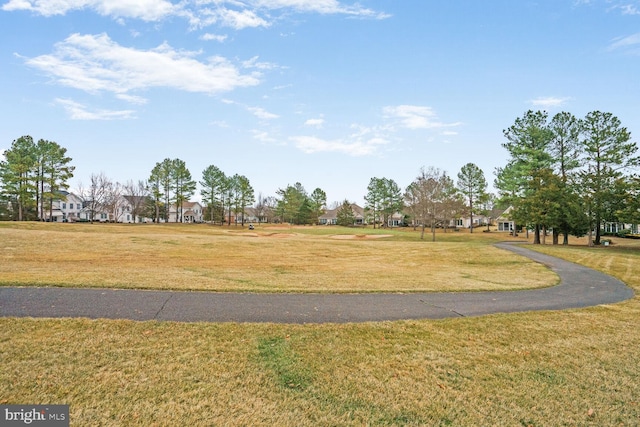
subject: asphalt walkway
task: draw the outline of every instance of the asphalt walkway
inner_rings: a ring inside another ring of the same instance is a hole
[[[527,291],[381,294],[271,294],[159,291],[70,288],[0,287],[0,317],[39,317],[56,318],[71,317],[192,322],[202,321],[213,322],[338,323],[414,319],[434,319],[529,311],[571,309],[620,302],[634,297],[633,290],[617,279],[591,269],[528,249],[520,245],[502,243],[495,246],[515,252],[547,266],[559,276],[561,283],[552,287]]]

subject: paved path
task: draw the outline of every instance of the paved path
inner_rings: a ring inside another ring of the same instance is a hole
[[[336,323],[475,316],[498,313],[577,308],[620,302],[633,297],[635,293],[622,282],[612,277],[582,266],[529,250],[519,245],[503,243],[495,246],[528,257],[547,266],[560,276],[561,282],[558,286],[528,291],[382,294],[263,294],[93,289],[14,287],[0,287],[0,316],[33,317],[75,317],[192,322],[200,321],[215,322]]]

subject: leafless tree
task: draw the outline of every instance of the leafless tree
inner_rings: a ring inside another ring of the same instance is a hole
[[[124,186],[118,182],[111,182],[106,186],[104,207],[108,214],[108,220],[111,222],[119,222],[123,216],[126,203],[125,199],[123,198],[124,192]]]
[[[410,184],[405,193],[405,201],[412,204],[410,209],[414,216],[416,221],[421,225],[421,239],[424,239],[424,232],[427,225],[430,226],[432,233],[432,241],[435,241],[435,229],[438,224],[445,225],[448,220],[452,217],[454,211],[458,205],[455,199],[460,200],[452,180],[445,172],[433,167],[422,168],[417,178]]]
[[[131,213],[134,224],[138,218],[142,217],[149,204],[149,191],[147,182],[140,180],[136,182],[129,180],[124,186],[125,198],[128,202],[131,208]]]
[[[77,188],[77,193],[83,203],[83,208],[87,211],[90,221],[94,223],[95,217],[98,213],[103,213],[106,209],[106,205],[108,189],[111,185],[110,179],[102,172],[98,174],[92,174],[90,178],[90,183],[88,187],[86,187],[80,182]]]

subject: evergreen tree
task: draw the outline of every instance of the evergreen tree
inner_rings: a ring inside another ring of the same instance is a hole
[[[476,203],[483,198],[486,194],[487,183],[482,170],[478,166],[473,163],[468,163],[463,166],[458,174],[457,188],[467,200],[471,224],[470,225],[470,232],[473,232],[473,222],[474,208]]]
[[[371,220],[375,229],[381,213],[384,200],[384,185],[385,187],[384,178],[372,177],[367,188],[367,193],[364,198],[365,202],[365,209],[370,212],[372,217]]]
[[[38,151],[40,152],[41,166],[41,181],[43,184],[41,193],[42,205],[44,205],[44,200],[48,200],[49,218],[53,217],[53,199],[65,199],[61,192],[69,188],[67,181],[73,177],[73,172],[75,168],[69,164],[72,159],[66,155],[67,149],[62,147],[55,142],[43,140],[38,140]]]
[[[245,219],[245,208],[246,208],[255,202],[255,198],[254,191],[247,177],[240,175],[234,175],[234,181],[236,184],[234,190],[234,208],[236,215],[241,214],[241,223],[244,227]]]
[[[600,244],[602,222],[614,219],[607,215],[608,206],[614,201],[616,192],[616,182],[622,178],[625,170],[640,165],[640,159],[637,155],[638,148],[635,142],[631,142],[631,134],[621,123],[619,119],[611,114],[598,111],[588,113],[582,124],[583,133],[584,137],[581,146],[584,156],[584,169],[581,175],[581,184],[587,200],[596,234],[594,244]]]
[[[345,199],[340,207],[336,213],[337,217],[336,221],[338,225],[342,226],[351,227],[355,224],[355,215],[353,211],[351,203]]]
[[[35,212],[36,208],[35,199],[37,188],[37,148],[31,136],[23,136],[13,141],[9,149],[4,152],[5,160],[0,163],[0,179],[1,185],[0,190],[9,201],[15,214],[14,219],[21,221],[26,220],[29,212]]]
[[[183,222],[183,203],[188,201],[193,195],[195,193],[196,183],[192,178],[191,174],[183,160],[177,159],[173,159],[171,167],[171,178],[173,182],[173,188],[176,211],[176,222]]]
[[[520,189],[520,197],[516,196],[512,200],[515,215],[525,224],[530,224],[535,227],[534,244],[540,244],[541,218],[538,210],[532,210],[533,205],[525,202],[532,198],[540,201],[540,196],[534,193],[540,190],[537,181],[551,169],[553,161],[549,148],[554,135],[547,123],[548,116],[546,112],[536,111],[527,111],[524,116],[515,120],[514,124],[502,132],[508,141],[502,144],[509,153],[511,157],[508,171],[510,175],[509,185],[517,185]],[[503,176],[501,183],[506,184]]]
[[[201,195],[206,204],[211,222],[214,222],[216,217],[216,212],[221,213],[222,222],[224,222],[224,199],[226,183],[227,178],[223,172],[217,167],[213,165],[209,165],[202,173],[202,180],[200,181],[201,189]]]
[[[315,223],[316,225],[319,221],[319,217],[325,212],[327,200],[327,196],[325,192],[320,188],[316,188],[309,197],[309,207]]]

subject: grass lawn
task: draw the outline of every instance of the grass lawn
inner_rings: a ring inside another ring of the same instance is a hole
[[[247,228],[200,225],[155,225],[0,223],[0,285],[34,285],[256,292],[366,292],[465,291],[519,289],[542,287],[557,284],[557,276],[543,267],[517,255],[490,246],[482,233],[443,233],[438,235],[440,242],[420,241],[418,232],[326,227],[259,227],[251,232]],[[493,232],[492,239],[505,238]]]
[[[537,312],[432,321],[411,321],[334,325],[223,324],[115,321],[74,319],[26,319],[0,318],[0,403],[69,403],[73,426],[228,426],[262,425],[277,426],[445,425],[464,426],[636,426],[640,417],[640,297],[619,304],[558,312]],[[609,248],[543,246],[539,250],[611,273],[640,292],[640,249],[637,242],[617,240]],[[295,233],[295,237],[263,239],[269,242],[295,241],[295,247],[349,247],[364,251],[357,244],[393,249],[414,245],[414,235],[407,231],[380,239],[358,238],[330,239],[323,230],[272,230],[268,233]],[[460,268],[453,256],[441,255],[461,245],[469,252],[482,252],[489,263],[498,268],[491,245],[495,235],[452,233],[435,243],[418,242],[422,249],[438,259],[437,269]],[[153,229],[114,227],[107,235],[123,234],[116,241],[131,242],[131,234],[158,240]],[[188,228],[186,232],[170,231],[162,239],[179,241],[177,245],[200,239],[201,230]],[[5,237],[17,228],[0,226],[0,242],[5,252],[8,242],[21,246]],[[211,239],[259,241],[262,237],[211,235]],[[45,232],[67,237],[69,232],[49,229]],[[74,233],[95,233],[88,228]],[[8,256],[3,252],[3,269]],[[539,275],[537,269],[526,274]]]

